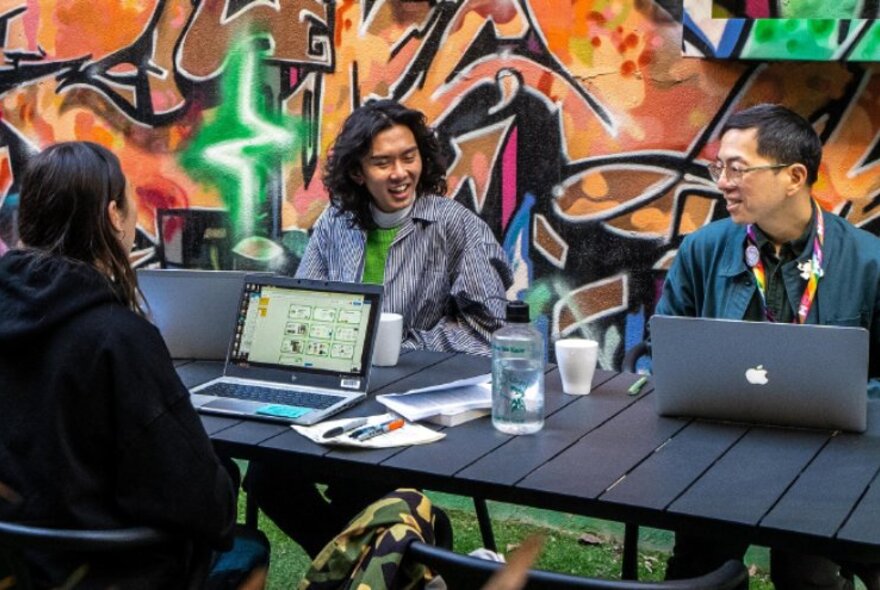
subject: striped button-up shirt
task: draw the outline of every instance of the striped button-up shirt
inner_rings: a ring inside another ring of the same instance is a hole
[[[479,217],[452,199],[436,196],[424,196],[416,199],[410,216],[405,220],[389,250],[386,260],[383,311],[403,315],[404,347],[488,355],[490,334],[503,325],[506,301],[505,292],[512,282],[512,275],[504,253],[488,226]],[[338,215],[338,209],[330,207],[319,217],[296,275],[301,278],[350,282],[359,282],[362,276],[366,234],[362,229],[350,226],[351,215]]]

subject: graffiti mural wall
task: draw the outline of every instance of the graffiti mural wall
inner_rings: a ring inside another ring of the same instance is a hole
[[[872,63],[716,61],[683,57],[682,4],[671,0],[463,0],[0,0],[3,63],[0,69],[0,252],[15,244],[18,179],[28,156],[53,142],[76,139],[103,143],[120,156],[138,202],[140,263],[211,267],[268,268],[293,272],[307,241],[307,232],[328,201],[319,177],[328,146],[353,107],[372,97],[393,97],[424,111],[441,134],[449,162],[450,195],[478,213],[489,223],[514,264],[516,283],[509,294],[527,299],[550,335],[582,334],[601,340],[604,367],[618,365],[625,350],[641,338],[660,283],[682,237],[725,213],[705,167],[717,146],[717,130],[731,111],[759,102],[782,102],[813,120],[827,148],[816,193],[821,204],[874,233],[880,232],[880,146],[880,80]]]
[[[878,20],[879,0],[844,0],[837,2],[822,0],[684,0],[684,47],[686,55],[717,58],[806,60],[819,61],[880,61],[880,24]]]

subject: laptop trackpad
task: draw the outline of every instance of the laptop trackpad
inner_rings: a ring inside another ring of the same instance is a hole
[[[297,418],[314,410],[310,408],[303,408],[292,406],[281,405],[224,398],[225,399],[217,399],[201,406],[202,409],[239,414],[250,414],[289,419]]]

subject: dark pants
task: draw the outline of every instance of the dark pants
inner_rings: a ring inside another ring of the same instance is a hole
[[[315,482],[304,480],[298,469],[288,461],[251,461],[245,480],[245,489],[256,504],[280,529],[302,547],[314,559],[324,546],[345,528],[349,521],[368,505],[393,491],[393,487],[384,484],[356,480],[343,476],[336,476],[326,479],[327,488],[323,495],[317,488]]]
[[[852,580],[840,576],[840,565],[820,556],[806,555],[780,549],[771,549],[770,557],[771,565],[771,579],[777,590],[825,589],[830,590],[853,589]],[[667,563],[666,579],[679,579],[695,577],[706,574],[716,569],[730,559],[742,561],[749,544],[694,535],[676,534],[674,550]]]

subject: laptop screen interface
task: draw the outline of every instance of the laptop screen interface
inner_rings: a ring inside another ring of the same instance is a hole
[[[362,294],[335,292],[247,283],[241,302],[229,362],[242,367],[254,365],[278,368],[293,368],[326,372],[362,375],[366,361],[365,352],[371,301]]]

